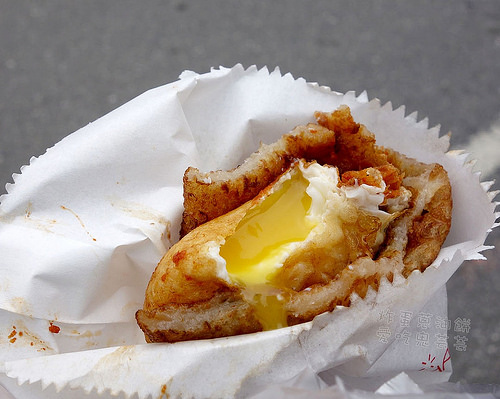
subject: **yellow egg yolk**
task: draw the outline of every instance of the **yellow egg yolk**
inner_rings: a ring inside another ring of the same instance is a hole
[[[264,330],[269,330],[276,329],[288,326],[287,315],[284,309],[284,304],[285,298],[280,294],[274,295],[263,293],[258,293],[253,295],[251,301],[255,309],[255,312],[257,317],[261,323]]]
[[[296,167],[296,171],[275,190],[249,211],[237,226],[234,233],[228,237],[220,249],[220,255],[226,260],[226,269],[231,279],[243,287],[243,293],[253,305],[257,316],[265,330],[270,330],[287,326],[286,314],[283,307],[284,301],[283,293],[269,285],[270,280],[281,266],[291,246],[295,243],[304,241],[316,224],[307,217],[311,207],[312,199],[306,192],[309,182]]]
[[[240,222],[233,233],[220,248],[220,255],[225,259],[227,272],[232,279],[246,286],[266,283],[277,269],[281,266],[284,257],[290,244],[303,241],[308,236],[314,225],[306,216],[311,205],[311,198],[306,192],[309,182],[298,171],[289,179],[284,181],[279,188],[250,210]]]

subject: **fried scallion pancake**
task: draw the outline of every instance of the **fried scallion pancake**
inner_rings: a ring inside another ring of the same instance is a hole
[[[408,275],[414,270],[424,271],[435,259],[450,229],[452,204],[451,188],[446,171],[438,164],[424,164],[387,148],[377,147],[374,135],[353,120],[349,108],[344,106],[331,113],[315,113],[318,123],[298,127],[272,145],[263,145],[240,166],[230,171],[201,172],[191,167],[184,175],[184,210],[181,235],[182,239],[171,248],[157,266],[147,287],[143,309],[137,311],[136,318],[148,342],[172,342],[234,335],[278,328],[312,320],[318,314],[333,310],[338,305],[348,306],[353,292],[364,298],[369,286],[377,289],[383,277],[392,280],[394,273]]]

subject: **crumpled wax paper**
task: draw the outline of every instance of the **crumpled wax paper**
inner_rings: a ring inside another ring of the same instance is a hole
[[[311,370],[303,370],[305,371],[285,383],[267,386],[250,398],[253,399],[265,399],[269,398],[280,399],[290,398],[299,399],[308,399],[312,396],[316,399],[379,399],[385,395],[393,399],[416,399],[420,398],[433,399],[494,399],[500,397],[500,385],[486,385],[478,384],[472,385],[447,382],[419,385],[403,371],[384,383],[377,389],[373,391],[368,391],[361,389],[348,387],[338,376],[335,385],[327,385]]]
[[[63,139],[13,176],[15,184],[7,184],[8,194],[0,197],[0,383],[16,397],[100,397],[119,394],[123,397],[247,397],[293,379],[306,386],[318,381],[331,386],[342,380],[356,388],[373,390],[403,371],[417,384],[446,382],[452,369],[445,337],[447,310],[445,283],[465,259],[482,259],[485,239],[498,216],[490,183],[481,183],[479,174],[471,172],[467,154],[449,151],[449,135],[439,136],[439,127],[429,128],[426,119],[418,120],[416,114],[406,115],[404,107],[393,110],[390,103],[383,105],[376,99],[369,101],[367,94],[342,93],[275,71],[238,65],[201,74],[185,71],[176,82],[152,89]],[[397,275],[392,283],[383,281],[378,292],[370,291],[364,299],[354,298],[351,306],[318,316],[314,321],[279,330],[220,339],[172,344],[146,344],[133,315],[142,306],[146,285],[159,259],[178,237],[182,205],[182,176],[188,165],[208,170],[233,168],[258,148],[260,142],[271,143],[297,125],[313,121],[313,111],[332,111],[343,103],[351,108],[354,118],[375,133],[377,142],[425,162],[439,162],[447,169],[452,183],[454,204],[452,229],[438,258],[424,273],[415,272],[406,279]]]

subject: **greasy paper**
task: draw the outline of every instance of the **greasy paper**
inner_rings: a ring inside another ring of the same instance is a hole
[[[444,382],[452,371],[446,345],[434,339],[440,331],[434,320],[447,318],[445,283],[465,259],[481,259],[487,232],[496,224],[495,204],[488,183],[483,183],[467,164],[467,154],[449,151],[449,135],[440,136],[439,127],[429,128],[426,119],[418,120],[416,114],[405,115],[405,111],[355,93],[342,94],[274,70],[236,67],[215,69],[203,75],[185,71],[178,81],[152,89],[62,140],[15,175],[13,185],[7,185],[8,194],[0,198],[0,274],[0,382],[11,390],[29,397],[84,395],[95,397],[121,393],[126,396],[221,396],[250,396],[264,386],[283,383],[311,369],[316,377],[333,384],[337,378],[377,386],[403,370],[415,381]],[[451,232],[437,260],[423,273],[415,272],[407,279],[397,275],[393,282],[383,281],[378,292],[370,292],[365,299],[354,298],[351,306],[317,317],[313,322],[269,332],[197,342],[147,345],[133,315],[142,305],[146,286],[157,262],[178,236],[182,205],[182,175],[189,165],[205,171],[234,168],[262,143],[271,143],[297,125],[313,121],[313,111],[332,111],[342,104],[349,105],[355,120],[366,125],[376,136],[377,142],[424,162],[440,162],[448,172],[452,185],[454,206]],[[417,326],[420,313],[434,316],[426,329]],[[423,329],[429,340],[415,340]],[[401,323],[401,315],[411,316],[408,325]],[[408,332],[413,340],[407,345]]]

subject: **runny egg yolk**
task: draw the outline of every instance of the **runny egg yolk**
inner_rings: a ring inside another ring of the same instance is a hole
[[[226,260],[226,269],[230,277],[244,286],[248,286],[266,283],[281,265],[291,244],[305,240],[315,225],[307,216],[313,199],[305,192],[310,182],[303,177],[301,172],[292,173],[292,177],[284,181],[278,189],[266,197],[256,206],[250,209],[237,226],[235,232],[228,237],[220,249],[220,255]]]
[[[243,293],[253,305],[257,316],[263,325],[264,331],[287,326],[286,316],[283,306],[285,293],[269,285],[271,278],[282,265],[289,251],[294,244],[304,241],[318,222],[314,218],[308,217],[311,210],[312,199],[306,192],[309,182],[296,167],[296,172],[291,174],[290,178],[282,182],[278,187],[247,213],[237,226],[234,233],[228,237],[220,249],[220,255],[226,260],[226,269],[231,279],[243,286]]]

